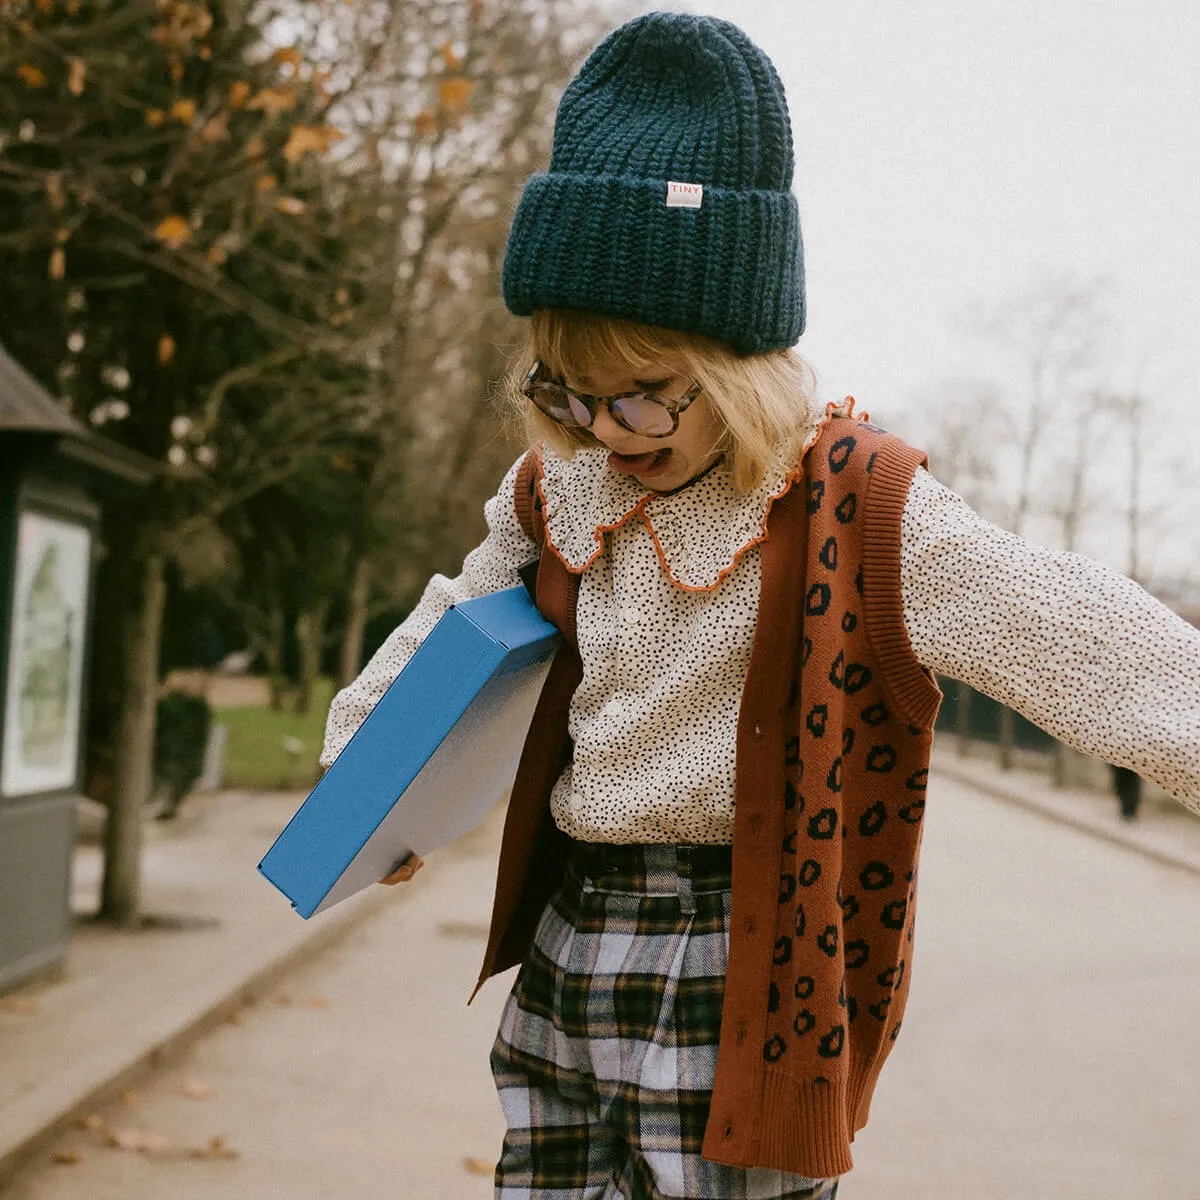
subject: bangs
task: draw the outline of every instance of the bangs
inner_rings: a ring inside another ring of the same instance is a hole
[[[606,315],[572,310],[538,310],[531,318],[533,354],[554,378],[586,378],[597,372],[606,372],[619,368],[633,376],[655,371],[667,364],[679,369],[699,352],[715,350],[719,345],[715,340],[658,327],[653,327]]]

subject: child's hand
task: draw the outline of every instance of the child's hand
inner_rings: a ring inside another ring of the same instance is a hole
[[[388,875],[379,880],[379,883],[390,886],[411,880],[423,864],[423,860],[415,854],[411,854]]]

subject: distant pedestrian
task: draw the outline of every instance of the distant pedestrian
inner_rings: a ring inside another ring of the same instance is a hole
[[[1142,795],[1142,779],[1136,772],[1126,767],[1111,765],[1114,791],[1118,799],[1120,815],[1125,821],[1132,821],[1136,819],[1140,807]]]
[[[510,801],[484,975],[521,963],[491,1060],[509,1128],[495,1174],[500,1200],[832,1199],[902,1021],[911,975],[917,865],[939,671],[1008,704],[1073,746],[1140,770],[1200,810],[1200,635],[1131,582],[1088,560],[1035,546],[989,525],[924,469],[925,457],[845,405],[818,407],[811,370],[792,348],[805,326],[804,277],[788,108],[773,64],[735,25],[704,17],[654,12],[622,26],[596,49],[561,99],[549,172],[530,178],[514,219],[503,272],[504,299],[531,324],[508,385],[535,447],[512,466],[486,509],[489,531],[456,578],[433,577],[419,604],[332,705],[323,761],[333,759],[450,604],[517,584],[522,563],[538,558],[537,603],[567,637],[546,684]]]

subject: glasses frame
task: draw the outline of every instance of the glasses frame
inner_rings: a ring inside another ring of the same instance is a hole
[[[522,392],[545,416],[566,428],[591,429],[597,411],[602,405],[612,420],[624,429],[638,436],[655,439],[672,436],[678,429],[680,414],[685,411],[704,390],[701,384],[693,382],[683,396],[677,399],[672,399],[641,389],[604,396],[592,395],[572,388],[564,383],[537,379],[543,365],[540,359],[535,361],[526,378]],[[671,418],[671,430],[661,433],[647,433],[632,427],[612,406],[618,400],[638,398],[660,405]],[[555,388],[580,402],[590,415],[587,425],[573,420],[566,420],[551,412],[537,399],[534,387],[538,385]]]

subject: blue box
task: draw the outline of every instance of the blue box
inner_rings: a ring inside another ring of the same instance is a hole
[[[261,873],[290,899],[303,918],[324,910],[390,873],[409,853],[426,854],[476,827],[511,785],[538,696],[562,635],[540,615],[524,587],[516,587],[454,605],[440,620],[304,802],[258,866]]]

